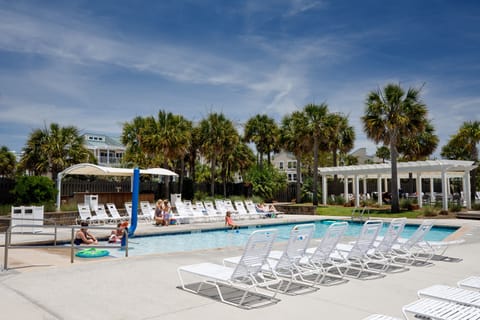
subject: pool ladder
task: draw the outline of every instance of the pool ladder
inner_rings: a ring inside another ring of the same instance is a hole
[[[356,219],[361,220],[359,221],[364,221],[365,213],[367,216],[368,221],[370,218],[370,211],[368,207],[366,206],[362,206],[364,207],[354,207],[354,209],[352,211],[351,219],[352,221]]]

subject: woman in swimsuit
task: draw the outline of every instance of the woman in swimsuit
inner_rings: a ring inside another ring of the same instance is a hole
[[[95,244],[99,243],[95,236],[88,231],[88,222],[83,221],[85,222],[81,222],[81,226],[80,230],[77,231],[75,237],[74,242],[76,245],[85,244]]]

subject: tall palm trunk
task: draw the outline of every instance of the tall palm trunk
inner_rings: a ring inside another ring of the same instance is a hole
[[[313,179],[313,205],[316,206],[318,205],[318,197],[317,193],[318,187],[318,156],[318,137],[314,136],[314,161],[313,168],[314,166]]]
[[[215,193],[215,172],[216,162],[216,158],[215,155],[212,159],[211,168],[211,181],[210,192],[212,197],[214,197]]]
[[[301,203],[301,160],[299,156],[296,157],[297,162],[297,166],[296,171],[297,171],[296,188],[296,203]]]
[[[392,138],[390,143],[391,157],[391,194],[392,198],[391,207],[391,211],[392,213],[396,213],[400,212],[399,204],[398,183],[398,179],[397,160],[398,154],[396,146],[396,139]]]

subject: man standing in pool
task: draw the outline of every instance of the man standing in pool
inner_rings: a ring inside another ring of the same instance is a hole
[[[238,225],[236,225],[231,217],[231,212],[229,211],[226,212],[225,221],[225,225],[231,229],[238,229]]]

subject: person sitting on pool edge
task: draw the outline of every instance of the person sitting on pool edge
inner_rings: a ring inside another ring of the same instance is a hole
[[[225,225],[228,227],[232,229],[238,229],[238,225],[236,225],[231,217],[231,212],[229,211],[226,212],[225,221]]]
[[[114,243],[121,240],[124,234],[125,230],[128,226],[128,221],[123,221],[125,222],[119,222],[117,225],[117,229],[112,231],[108,241],[110,243]]]
[[[155,213],[154,217],[156,226],[162,225],[164,224],[163,213],[164,206],[164,202],[162,199],[158,199],[156,203]]]
[[[95,236],[88,231],[88,228],[89,224],[87,221],[83,221],[82,223],[81,221],[81,228],[76,233],[74,241],[74,244],[78,245],[83,244],[95,244],[99,243]]]

